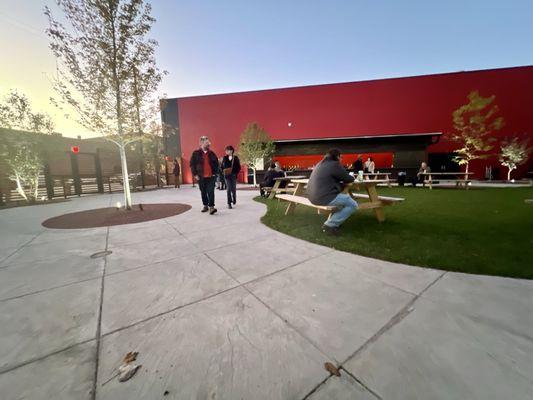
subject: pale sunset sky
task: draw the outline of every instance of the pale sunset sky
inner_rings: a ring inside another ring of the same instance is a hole
[[[280,0],[152,0],[153,14],[157,20],[151,36],[159,41],[158,61],[160,68],[170,71],[159,91],[172,97],[351,81],[533,64],[533,0],[434,1]],[[59,132],[66,136],[92,136],[84,128],[65,118],[48,101],[53,94],[49,80],[55,69],[55,60],[48,47],[48,41],[44,31],[47,26],[43,11],[45,4],[56,10],[53,0],[0,0],[0,95],[12,88],[22,91],[29,97],[35,109],[48,112],[53,116]]]

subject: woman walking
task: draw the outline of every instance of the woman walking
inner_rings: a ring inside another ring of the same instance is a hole
[[[224,149],[226,154],[223,158],[222,163],[222,169],[226,183],[227,189],[227,194],[228,208],[232,209],[232,205],[236,205],[236,188],[237,176],[241,169],[240,162],[238,157],[234,155],[234,150],[233,146],[229,145]]]

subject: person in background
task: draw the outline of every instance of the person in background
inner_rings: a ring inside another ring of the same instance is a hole
[[[211,215],[215,214],[217,210],[215,207],[215,182],[219,169],[219,163],[216,155],[210,148],[211,144],[207,136],[200,136],[200,148],[194,151],[192,154],[190,162],[190,166],[194,179],[198,180],[198,185],[201,192],[201,196],[203,205],[202,212],[207,212]]]
[[[175,188],[179,188],[180,186],[180,166],[178,157],[176,156],[173,161],[173,173],[175,182]]]
[[[322,227],[322,231],[327,234],[333,235],[337,235],[340,225],[352,214],[356,211],[358,204],[349,194],[343,193],[343,185],[354,181],[354,177],[349,174],[340,162],[341,152],[337,149],[331,149],[327,153],[323,160],[318,163],[311,174],[307,188],[308,197],[312,204],[334,206],[338,210],[331,214]]]
[[[225,180],[227,188],[227,194],[228,208],[232,210],[232,205],[236,205],[236,190],[237,176],[241,169],[241,167],[239,159],[234,153],[235,150],[233,146],[229,145],[225,149],[225,155],[222,160],[222,170]]]
[[[275,169],[278,173],[280,172],[283,174],[280,176],[286,176],[286,174],[281,165],[279,161],[275,161]]]
[[[425,178],[429,178],[424,174],[430,173],[432,169],[428,166],[426,162],[422,162],[416,177],[413,178],[412,183],[413,187],[416,187],[417,182],[418,183],[424,183]]]
[[[367,173],[374,173],[375,169],[375,164],[372,158],[373,157],[368,157],[368,158],[364,165],[364,172]]]
[[[224,175],[222,171],[222,166],[223,158],[220,158],[219,161],[219,172],[217,175],[216,181],[216,185],[219,190],[225,190],[226,188],[226,182],[224,178]]]
[[[267,187],[272,188],[275,182],[275,180],[273,179],[284,176],[284,175],[282,171],[281,172],[276,170],[276,164],[272,163],[266,173],[263,182],[260,183],[260,195],[264,198],[266,194],[264,188]]]
[[[357,155],[356,159],[352,165],[351,169],[356,175],[359,171],[363,171],[364,166],[363,165],[362,157],[361,155]]]

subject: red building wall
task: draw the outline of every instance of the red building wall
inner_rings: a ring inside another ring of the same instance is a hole
[[[482,96],[495,95],[501,114],[505,119],[505,127],[495,135],[499,140],[519,134],[533,136],[533,66],[488,70],[333,84],[181,98],[177,99],[180,127],[180,133],[184,164],[188,165],[190,154],[198,145],[198,136],[209,135],[216,153],[222,155],[224,147],[229,144],[237,147],[239,137],[248,122],[257,122],[275,139],[297,139],[439,132],[445,133],[438,144],[430,146],[429,152],[452,152],[457,146],[446,139],[452,130],[452,112],[467,101],[467,95],[473,90],[478,90]],[[473,163],[471,168],[476,174],[475,178],[482,178],[485,164],[498,165],[495,159]],[[190,170],[185,168],[185,180],[191,182]],[[524,166],[515,176],[523,175],[528,166]]]

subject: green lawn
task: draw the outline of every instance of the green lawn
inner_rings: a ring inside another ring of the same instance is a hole
[[[533,204],[524,204],[524,199],[533,197],[533,188],[472,188],[468,191],[444,188],[431,190],[420,188],[403,187],[399,188],[377,188],[380,195],[404,197],[404,202],[385,208],[386,221],[379,225],[372,210],[359,211],[344,223],[340,237],[333,237],[322,234],[320,227],[326,218],[309,207],[297,206],[294,215],[284,216],[286,203],[257,197],[256,200],[268,206],[267,214],[262,218],[262,222],[274,229],[302,239],[341,250],[375,258],[414,265],[431,267],[453,271],[533,279]]]

